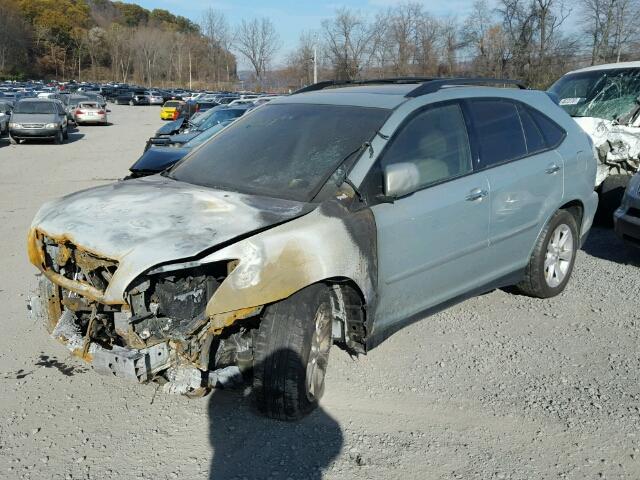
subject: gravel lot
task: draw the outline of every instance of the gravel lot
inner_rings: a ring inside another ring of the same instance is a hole
[[[111,106],[111,127],[82,127],[71,134],[70,143],[60,146],[42,143],[12,146],[0,139],[0,233],[5,254],[0,265],[0,479],[104,479],[239,478],[369,479],[386,478],[447,479],[640,478],[640,305],[640,251],[627,251],[608,229],[595,229],[578,258],[572,281],[563,296],[549,300],[535,300],[499,291],[475,298],[400,331],[367,356],[354,359],[334,348],[322,408],[297,424],[279,423],[259,417],[252,410],[248,391],[220,391],[198,400],[162,395],[152,386],[136,386],[114,378],[98,376],[26,317],[26,298],[34,283],[35,270],[26,259],[25,235],[36,210],[45,200],[122,177],[143,149],[145,139],[160,125],[158,108]]]

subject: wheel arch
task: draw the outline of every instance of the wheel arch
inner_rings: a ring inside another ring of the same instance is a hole
[[[568,202],[561,206],[558,210],[566,210],[575,218],[579,236],[582,234],[582,230],[584,214],[585,209],[582,200],[575,199]]]

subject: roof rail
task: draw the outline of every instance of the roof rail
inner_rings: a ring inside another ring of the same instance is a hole
[[[393,77],[389,78],[360,80],[332,80],[324,81],[309,85],[293,92],[292,95],[308,92],[321,90],[332,87],[347,86],[369,85],[382,84],[402,84],[421,83],[433,80],[435,79],[431,77]]]
[[[524,84],[517,80],[492,78],[438,78],[423,83],[415,89],[407,93],[406,97],[412,98],[436,92],[445,87],[451,87],[475,85],[480,86],[503,85],[503,86],[510,85],[516,86],[520,89],[528,89]]]
[[[442,87],[476,85],[480,86],[497,85],[512,85],[517,86],[520,90],[528,88],[518,80],[490,78],[455,78],[433,77],[394,77],[389,78],[362,80],[331,80],[319,82],[300,89],[292,93],[292,95],[326,89],[331,87],[385,84],[408,84],[415,83],[420,85],[406,94],[406,97],[412,98],[439,91]]]

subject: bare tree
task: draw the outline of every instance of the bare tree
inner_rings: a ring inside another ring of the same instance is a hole
[[[582,20],[585,32],[590,37],[591,64],[610,61],[620,61],[624,50],[629,51],[638,34],[638,29],[636,19],[640,11],[640,1],[636,0],[584,0],[582,11]]]
[[[258,83],[262,83],[268,67],[275,53],[280,47],[280,43],[279,36],[272,22],[266,18],[262,18],[249,21],[243,20],[237,28],[234,37],[234,46],[251,64],[254,70]]]
[[[327,53],[333,65],[336,78],[341,79],[354,79],[358,77],[362,69],[366,67],[366,60],[372,56],[371,41],[374,36],[374,31],[363,16],[346,8],[342,8],[336,12],[335,17],[331,20],[325,20],[321,23],[326,45]]]
[[[290,76],[294,77],[294,81],[292,85],[297,88],[313,83],[313,69],[314,49],[317,45],[317,35],[313,32],[301,32],[297,48],[287,56],[286,61],[287,68]]]
[[[133,45],[133,31],[129,28],[123,27],[118,24],[113,24],[106,34],[106,40],[109,46],[109,51],[111,59],[112,74],[114,78],[118,79],[125,83],[128,82],[132,67],[132,63],[134,50]]]
[[[232,35],[231,30],[225,15],[221,12],[209,7],[204,13],[200,24],[202,33],[207,42],[208,47],[207,52],[213,71],[215,80],[219,81],[219,70],[223,70],[227,82],[231,77],[231,60],[228,53],[232,45]]]

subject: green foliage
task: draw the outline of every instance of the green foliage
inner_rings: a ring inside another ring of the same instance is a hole
[[[136,4],[125,3],[117,1],[113,3],[121,16],[120,23],[130,27],[134,27],[144,25],[148,22],[150,13],[148,10]]]
[[[8,32],[7,25],[24,25],[25,30],[18,35],[24,44],[21,48],[4,42],[15,54],[15,61],[0,63],[0,73],[23,70],[32,74],[63,76],[73,71],[73,62],[80,66],[90,60],[94,71],[97,63],[105,61],[106,54],[103,39],[94,34],[96,26],[101,31],[106,31],[115,26],[135,30],[148,27],[173,34],[200,34],[199,27],[189,19],[172,13],[164,9],[148,10],[136,4],[109,0],[0,0],[0,18],[1,28]]]
[[[86,1],[82,0],[18,0],[18,6],[26,19],[36,30],[50,36],[57,37],[64,37],[68,38],[73,28],[85,28],[88,26],[90,17],[90,10]]]

